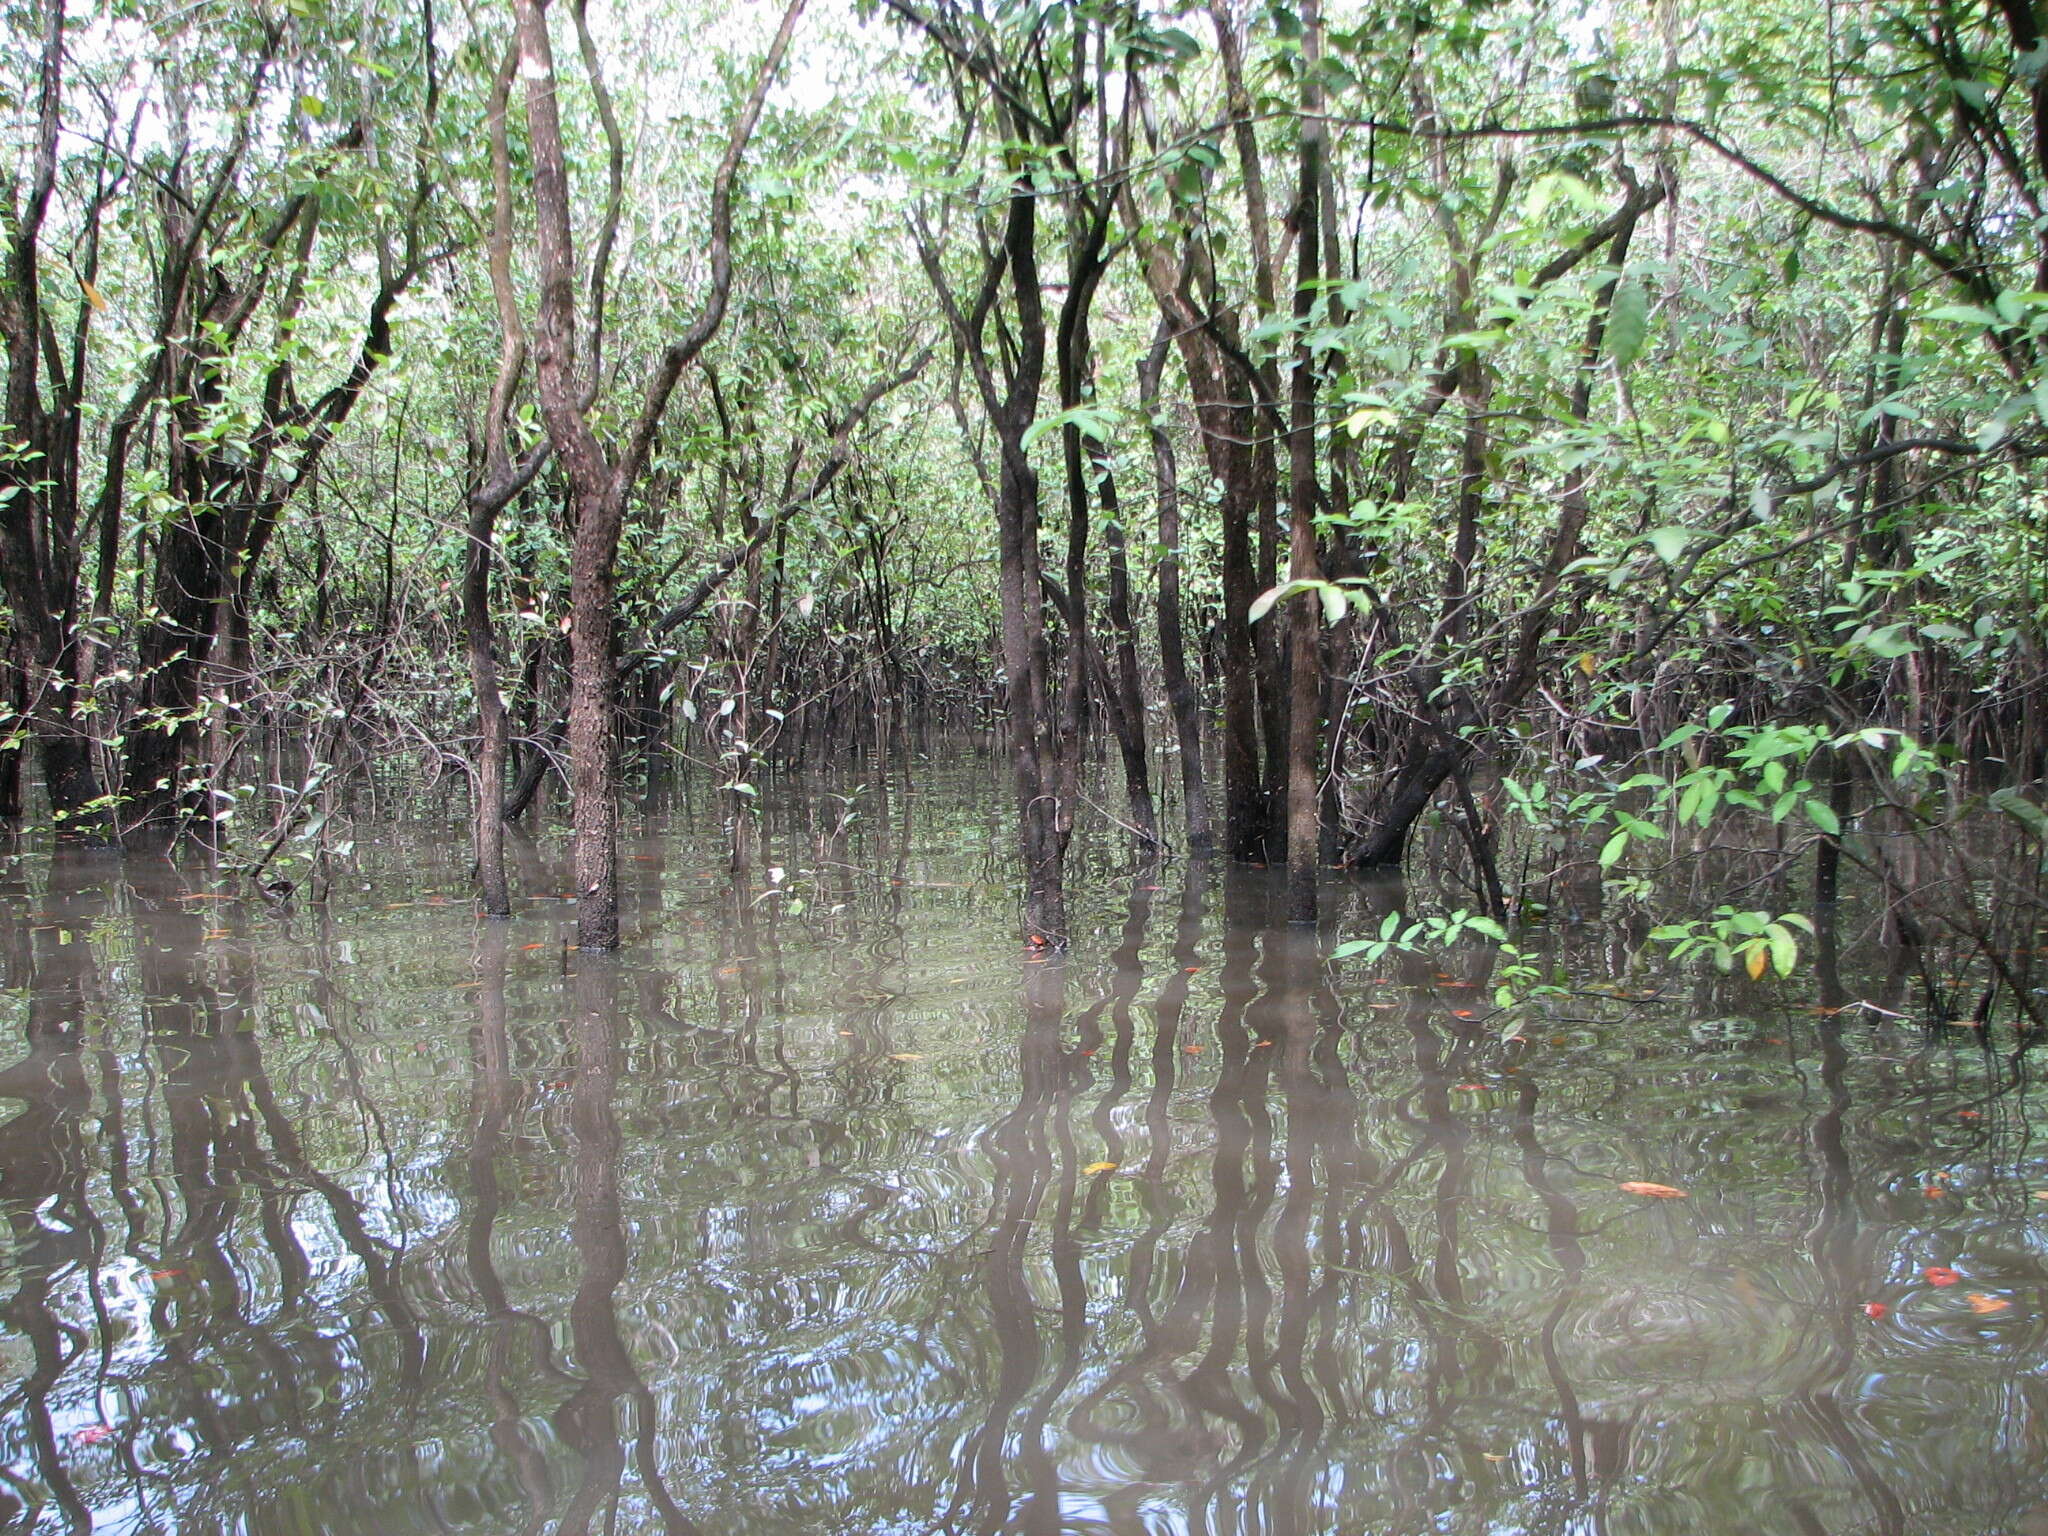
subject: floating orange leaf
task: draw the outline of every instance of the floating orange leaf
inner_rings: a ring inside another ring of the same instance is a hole
[[[1884,1302],[1869,1302],[1862,1305],[1862,1309],[1865,1316],[1872,1320],[1880,1320],[1888,1314],[1889,1308]]]
[[[1200,1054],[1204,1048],[1201,1044],[1190,1044],[1183,1048],[1185,1053],[1190,1054]]]
[[[1949,1266],[1931,1265],[1924,1267],[1922,1274],[1928,1282],[1937,1287],[1949,1287],[1958,1284],[1962,1278],[1959,1272]]]
[[[547,947],[544,942],[534,942],[520,946],[522,951],[530,951],[542,949]]]
[[[115,1432],[113,1426],[103,1423],[83,1427],[73,1432],[71,1436],[72,1442],[77,1445],[94,1445],[111,1438]]]
[[[1665,1184],[1648,1181],[1624,1181],[1617,1186],[1623,1192],[1654,1199],[1679,1199],[1688,1198],[1687,1191]]]
[[[2012,1305],[2009,1299],[1982,1293],[1970,1293],[1966,1299],[1973,1313],[1980,1315],[1987,1315],[2008,1309]]]

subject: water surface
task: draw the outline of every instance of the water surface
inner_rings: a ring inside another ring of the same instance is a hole
[[[1098,849],[1072,954],[1041,960],[1016,944],[1002,794],[972,773],[917,795],[884,783],[791,787],[738,875],[714,817],[693,806],[628,843],[630,946],[614,960],[571,955],[558,849],[527,850],[517,918],[479,924],[464,897],[461,838],[444,828],[359,829],[357,861],[323,904],[272,905],[208,869],[28,846],[0,864],[0,1213],[0,1511],[14,1531],[507,1532],[1906,1533],[2048,1532],[2048,1150],[2031,1133],[2044,1094],[2013,1044],[1862,1011],[1818,1017],[1807,992],[1658,969],[1617,933],[1587,926],[1556,937],[1571,993],[1497,1017],[1477,954],[1443,972],[1327,963],[1331,940],[1377,923],[1374,892],[1334,888],[1322,936],[1272,926],[1269,876],[1175,863],[1132,875]],[[1683,1200],[1626,1194],[1623,1181],[1670,1184]]]

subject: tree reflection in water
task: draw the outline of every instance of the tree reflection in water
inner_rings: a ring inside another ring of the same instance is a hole
[[[20,1530],[628,1532],[1696,1532],[2028,1531],[2041,1501],[2042,1210],[2027,1058],[1776,1011],[1769,995],[1714,980],[1651,1005],[1580,995],[1489,1019],[1482,973],[1368,975],[1326,963],[1329,937],[1272,924],[1266,874],[1187,863],[1117,872],[1070,955],[1023,955],[1003,943],[1002,823],[974,792],[941,799],[889,774],[887,792],[769,807],[742,870],[718,838],[659,833],[629,856],[643,940],[622,959],[565,956],[547,904],[495,926],[435,900],[436,854],[400,841],[356,906],[277,912],[206,872],[67,849],[11,862],[0,885],[0,949],[17,1058],[0,1069],[0,1201],[11,1243],[0,1283],[0,1500]],[[1556,963],[1603,980],[1627,942],[1592,929]],[[1689,1201],[1639,1202],[1614,1188],[1632,1177],[1684,1185]],[[1377,926],[1387,893],[1358,890],[1346,932]],[[1833,987],[1888,969],[1845,944]],[[1927,1265],[1958,1267],[1966,1285],[1930,1286]]]

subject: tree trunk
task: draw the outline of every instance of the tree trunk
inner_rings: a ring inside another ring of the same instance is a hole
[[[574,526],[571,546],[569,739],[573,846],[580,948],[608,950],[618,945],[615,609],[616,559],[626,500],[645,467],[676,384],[722,326],[731,288],[731,192],[738,169],[804,2],[790,0],[714,174],[711,193],[708,290],[703,307],[683,335],[663,349],[647,379],[637,412],[615,455],[608,456],[589,419],[599,385],[578,379],[576,294],[578,274],[572,241],[568,178],[544,0],[514,0],[520,77],[524,79],[540,291],[533,341],[537,392],[551,442],[569,483]],[[619,205],[613,197],[599,229],[591,274],[594,354],[602,340],[602,294]],[[585,61],[615,163],[619,150],[595,53],[578,12],[576,18]]]
[[[1105,691],[1111,704],[1110,717],[1119,745],[1133,830],[1148,854],[1161,846],[1149,777],[1149,753],[1145,723],[1145,710],[1130,601],[1130,584],[1125,531],[1108,454],[1098,447],[1093,457],[1104,520],[1104,540],[1110,572],[1105,614],[1114,639],[1115,676],[1105,676]]]
[[[495,507],[482,495],[471,500],[463,582],[463,618],[470,674],[478,712],[479,740],[473,813],[473,838],[481,911],[488,917],[508,916],[512,910],[504,858],[504,789],[509,751],[508,723],[495,654],[495,635],[490,612],[490,568],[494,550]]]
[[[510,90],[518,56],[516,46],[508,54],[493,80],[488,117],[494,192],[493,221],[488,242],[488,263],[500,330],[499,366],[485,411],[481,481],[470,493],[462,588],[464,633],[478,717],[479,740],[473,806],[473,845],[481,911],[487,917],[510,916],[512,906],[504,856],[505,782],[509,756],[509,721],[501,688],[490,602],[491,570],[496,556],[495,527],[500,512],[518,492],[522,474],[528,478],[539,466],[539,456],[515,471],[508,449],[507,436],[512,399],[525,365],[525,336],[511,277],[512,195],[507,119]]]
[[[1290,582],[1316,581],[1320,576],[1315,519],[1318,490],[1315,353],[1309,338],[1319,278],[1323,137],[1320,61],[1321,25],[1318,0],[1303,0],[1299,192],[1295,220],[1298,267],[1293,307],[1296,337],[1289,420],[1290,493]],[[1288,919],[1298,924],[1316,922],[1321,816],[1319,786],[1322,688],[1320,642],[1321,593],[1311,590],[1297,594],[1289,603],[1287,747]]]
[[[1200,856],[1211,852],[1213,835],[1202,754],[1199,694],[1188,673],[1184,641],[1181,586],[1181,527],[1178,473],[1172,442],[1159,415],[1162,376],[1171,333],[1170,322],[1161,320],[1150,352],[1141,360],[1138,369],[1142,407],[1148,418],[1154,460],[1160,553],[1156,565],[1156,610],[1162,674],[1176,729],[1189,853]]]
[[[572,858],[578,903],[577,944],[583,949],[610,950],[619,944],[619,901],[617,877],[617,746],[614,651],[616,555],[621,522],[615,498],[601,490],[593,496],[579,496],[576,533],[571,552],[569,726]]]

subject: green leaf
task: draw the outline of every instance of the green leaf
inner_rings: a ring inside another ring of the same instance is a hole
[[[1840,819],[1832,808],[1826,802],[1815,800],[1808,800],[1802,805],[1806,816],[1822,831],[1832,837],[1839,837],[1841,830]]]
[[[1276,586],[1259,595],[1250,606],[1247,614],[1248,622],[1256,623],[1268,613],[1282,600],[1301,588],[1294,582],[1287,582]]]
[[[2048,813],[2028,799],[2015,788],[2007,787],[1993,792],[1988,798],[1989,804],[2019,823],[2038,840],[2048,844]]]
[[[1971,324],[1987,327],[1999,326],[2003,323],[1995,313],[1976,306],[1958,305],[1944,305],[1927,312],[1925,319]]]
[[[1849,642],[1852,647],[1859,647],[1882,659],[1894,659],[1912,653],[1918,649],[1917,641],[1909,634],[1909,626],[1902,622],[1879,627],[1865,626],[1858,629]]]
[[[1446,349],[1459,349],[1475,351],[1484,351],[1496,346],[1506,339],[1506,329],[1497,327],[1460,333],[1445,337],[1441,345]]]
[[[1647,289],[1637,280],[1624,280],[1617,286],[1610,303],[1607,334],[1609,352],[1617,368],[1627,370],[1643,350],[1648,335],[1649,301]]]
[[[1780,977],[1789,976],[1796,964],[1798,951],[1797,943],[1792,934],[1780,924],[1772,923],[1766,931],[1772,963]]]
[[[1621,830],[1613,834],[1603,846],[1598,857],[1598,863],[1602,869],[1612,868],[1626,851],[1630,836],[1627,830]]]
[[[1692,530],[1679,526],[1672,525],[1652,529],[1642,536],[1643,542],[1647,542],[1663,562],[1668,565],[1675,565],[1682,556],[1693,537]]]

